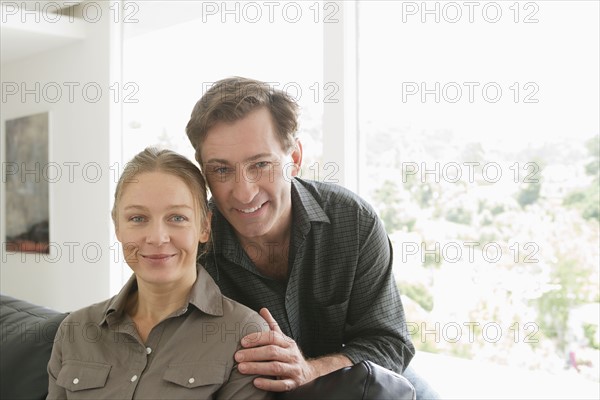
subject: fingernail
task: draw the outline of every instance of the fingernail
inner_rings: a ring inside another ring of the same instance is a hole
[[[238,352],[238,353],[235,354],[235,358],[237,362],[242,362],[244,358],[243,354]]]

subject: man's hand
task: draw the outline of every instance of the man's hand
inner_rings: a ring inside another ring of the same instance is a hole
[[[267,322],[271,330],[269,333],[261,332],[248,335],[241,340],[241,344],[245,349],[238,351],[235,355],[235,359],[238,363],[238,370],[244,374],[253,374],[270,376],[274,378],[255,378],[254,385],[258,388],[268,391],[282,392],[291,390],[320,376],[316,368],[308,361],[303,356],[295,341],[283,334],[277,323],[267,309],[260,309],[260,314]]]

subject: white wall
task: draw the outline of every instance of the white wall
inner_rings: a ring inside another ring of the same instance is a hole
[[[39,81],[40,93],[39,102],[32,93],[22,99],[20,94],[8,96],[2,102],[2,153],[5,147],[4,120],[47,111],[50,112],[49,161],[60,166],[60,178],[55,174],[50,186],[50,231],[51,253],[47,255],[7,252],[3,243],[1,251],[0,292],[62,311],[70,311],[107,298],[114,292],[114,281],[120,281],[121,269],[111,261],[114,257],[113,227],[110,218],[111,197],[115,178],[115,161],[120,161],[120,109],[113,96],[118,86],[109,89],[115,82],[120,85],[119,27],[114,22],[107,2],[96,2],[103,7],[103,17],[93,23],[85,22],[85,38],[74,43],[2,65],[1,82],[25,83],[27,89],[34,89]],[[44,85],[56,82],[62,89],[62,96],[54,103],[55,91],[44,94]],[[96,96],[95,87],[100,87],[103,91],[97,102],[92,102]],[[75,85],[72,98],[65,82]],[[86,95],[81,91],[85,84],[90,84]],[[3,221],[0,239],[5,240]],[[5,212],[4,193],[1,208]],[[7,158],[2,154],[2,162]]]

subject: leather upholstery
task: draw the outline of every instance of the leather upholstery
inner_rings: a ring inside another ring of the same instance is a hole
[[[292,391],[280,394],[277,400],[312,400],[316,399],[345,400],[416,400],[416,392],[411,383],[404,377],[378,365],[370,361],[364,361],[351,367],[344,368],[323,376]]]
[[[0,295],[0,399],[45,399],[48,387],[47,365],[56,333],[61,321],[68,315],[39,306],[5,295]]]

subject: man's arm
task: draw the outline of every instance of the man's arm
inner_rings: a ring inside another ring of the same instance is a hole
[[[414,354],[414,348],[409,337],[401,301],[392,272],[392,252],[390,243],[382,224],[374,214],[368,212],[359,219],[359,232],[361,238],[352,290],[347,311],[344,333],[344,345],[339,354],[332,354],[314,359],[306,360],[295,342],[283,334],[270,314],[264,309],[260,312],[271,328],[270,334],[259,338],[248,336],[242,340],[242,346],[247,349],[236,352],[236,360],[241,363],[239,367],[241,373],[274,376],[277,380],[262,378],[255,379],[255,385],[266,390],[279,391],[290,390],[335,370],[366,360],[372,361],[382,366],[400,373],[405,369]]]
[[[379,218],[375,214],[365,213],[359,220],[359,230],[361,238],[357,267],[346,317],[346,327],[344,333],[345,345],[341,352],[354,363],[369,360],[394,371],[401,373],[407,367],[415,352],[406,325],[404,311],[392,271],[392,246]]]

